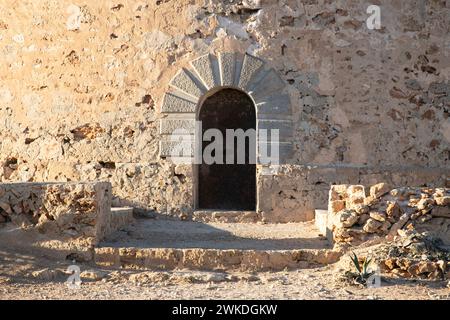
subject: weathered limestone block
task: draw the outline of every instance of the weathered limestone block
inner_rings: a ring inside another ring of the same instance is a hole
[[[357,207],[359,208],[363,206],[365,197],[363,194],[351,194],[351,196],[347,199],[346,203],[346,207],[349,209],[354,209],[354,211]]]
[[[384,183],[380,183],[370,187],[370,194],[373,198],[377,198],[385,194],[390,191],[390,188],[388,184]]]
[[[373,211],[369,213],[370,217],[371,218],[377,221],[381,222],[385,222],[386,220],[386,214],[385,214],[382,212]]]
[[[205,93],[205,89],[198,83],[193,75],[187,69],[181,69],[171,82],[171,86],[180,90],[187,94],[188,94],[195,98],[198,98]]]
[[[164,98],[164,100],[161,108],[161,112],[170,113],[188,113],[195,112],[196,108],[196,104],[184,98],[172,93],[167,93]]]
[[[358,220],[358,215],[355,211],[351,210],[342,210],[334,216],[333,221],[335,227],[338,228],[349,228],[353,226]]]
[[[394,219],[398,219],[402,212],[401,208],[397,201],[393,201],[395,202],[388,202],[388,204],[386,208],[386,212],[388,216]]]
[[[194,143],[190,137],[186,136],[180,136],[178,141],[178,137],[173,140],[162,140],[160,143],[160,155],[163,157],[169,157],[192,158],[194,155]]]
[[[200,57],[193,61],[191,63],[195,70],[206,86],[207,90],[220,85],[220,75],[215,71],[215,67],[213,61],[212,62],[213,57],[209,54]]]
[[[5,222],[10,221],[26,230],[37,230],[43,234],[69,242],[82,240],[93,245],[99,242],[105,235],[108,229],[111,205],[111,184],[103,182],[94,182],[92,183],[28,183],[0,184],[0,189],[3,194],[0,198],[0,214]]]
[[[369,207],[363,204],[357,204],[355,205],[354,205],[352,209],[357,213],[360,215],[365,214],[369,212]]]
[[[369,218],[366,223],[363,227],[363,230],[368,233],[376,233],[382,226],[384,224],[372,218]]]
[[[187,135],[196,133],[195,132],[195,120],[193,119],[163,119],[161,122],[160,133],[163,134],[169,135],[174,134],[187,134]]]
[[[327,210],[315,210],[315,225],[319,231],[322,236],[327,236]]]
[[[342,200],[346,198],[347,197],[347,193],[348,185],[332,185],[330,189],[329,194],[330,200]]]
[[[346,206],[344,200],[335,200],[329,202],[329,212],[332,214],[336,214],[342,210],[344,210]]]
[[[435,203],[433,199],[431,198],[423,198],[418,201],[416,205],[418,210],[426,210],[428,209]]]
[[[219,54],[219,58],[221,85],[224,86],[233,86],[234,82],[235,74],[235,53],[224,52]]]
[[[238,87],[244,90],[246,90],[251,80],[262,67],[264,65],[263,61],[255,57],[249,55],[245,55],[242,68],[241,71],[239,80]]]

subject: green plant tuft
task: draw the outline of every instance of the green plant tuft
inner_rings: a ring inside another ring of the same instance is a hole
[[[357,255],[353,252],[352,251],[353,256],[351,256],[351,259],[356,270],[356,272],[350,272],[349,274],[357,283],[362,284],[366,284],[369,277],[371,277],[374,273],[373,271],[369,271],[369,266],[373,259],[365,257],[361,265],[360,260]]]

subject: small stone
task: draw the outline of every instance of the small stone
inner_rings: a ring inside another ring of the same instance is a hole
[[[104,279],[107,275],[107,273],[99,270],[85,270],[87,271],[83,271],[80,275],[81,279],[86,280],[100,281],[100,280]]]
[[[347,199],[346,204],[348,209],[353,209],[357,206],[365,205],[364,204],[365,196],[363,193],[362,195],[358,194],[353,194]]]
[[[435,197],[434,199],[437,205],[440,206],[446,206],[450,205],[450,196],[444,196],[440,197]]]
[[[400,258],[402,259],[397,259],[396,263],[400,268],[401,269],[406,271],[411,265],[412,264],[411,260],[410,260],[406,258]]]
[[[206,278],[206,282],[215,282],[213,283],[223,282],[227,280],[226,275],[227,274],[217,273],[211,273],[213,274],[209,274]]]
[[[389,202],[386,209],[386,212],[389,217],[393,217],[396,218],[400,216],[401,214],[401,209],[397,202]]]
[[[377,221],[381,222],[385,222],[386,220],[386,214],[385,214],[381,212],[372,211],[369,215],[371,216],[369,217]]]
[[[430,198],[422,198],[417,204],[417,208],[420,210],[427,210],[434,204],[434,200]]]
[[[384,264],[390,269],[388,270],[393,270],[396,266],[396,259],[390,258],[386,260],[385,259]]]
[[[378,198],[382,196],[390,191],[390,188],[388,184],[386,183],[378,183],[380,184],[373,185],[370,189],[370,196],[372,196],[374,198]]]
[[[363,227],[363,230],[368,233],[374,233],[378,231],[381,227],[383,224],[380,222],[371,218],[369,218],[366,223]]]
[[[349,228],[353,226],[358,220],[359,217],[355,211],[351,210],[344,210],[340,212],[334,217],[334,225],[338,228]]]
[[[369,206],[369,207],[377,203],[378,201],[378,199],[374,197],[370,196],[369,196],[364,199],[364,205]]]
[[[352,209],[357,213],[361,215],[364,214],[365,214],[369,212],[369,207],[363,204],[359,204],[355,205]]]
[[[351,195],[355,195],[354,194],[359,196],[363,195],[363,196],[365,195],[365,191],[364,186],[360,185],[352,185],[347,188],[347,193],[348,197],[351,197]]]
[[[47,281],[55,280],[56,279],[64,274],[62,271],[58,270],[51,270],[47,268],[44,269],[32,272],[32,276],[37,279]]]

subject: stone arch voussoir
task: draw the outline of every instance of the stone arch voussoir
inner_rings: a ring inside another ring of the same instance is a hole
[[[280,77],[274,69],[268,67],[264,61],[251,55],[232,52],[221,52],[216,55],[208,54],[191,61],[189,68],[182,68],[170,82],[170,90],[165,94],[160,111],[165,117],[161,120],[160,129],[161,138],[160,147],[160,157],[173,157],[175,149],[182,139],[190,145],[190,152],[184,154],[185,158],[194,158],[195,124],[197,111],[204,96],[212,90],[229,87],[239,89],[248,94],[253,100],[256,106],[257,124],[257,129],[279,129],[279,139],[280,165],[292,157],[292,139],[293,131],[291,102],[286,83]],[[259,149],[265,144],[270,143],[261,139],[258,143]],[[179,140],[173,137],[178,134],[183,135]]]

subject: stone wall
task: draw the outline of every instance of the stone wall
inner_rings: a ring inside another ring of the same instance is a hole
[[[347,244],[356,245],[377,238],[391,240],[409,235],[413,232],[420,234],[424,232],[446,245],[450,245],[450,188],[417,188],[407,187],[393,188],[385,183],[380,183],[370,187],[367,194],[364,185],[335,185],[330,189],[327,225],[333,241],[338,244]]]
[[[145,3],[131,0],[115,2],[69,1],[5,1],[0,4],[0,80],[0,181],[94,181],[98,179],[111,181],[114,203],[186,218],[191,215],[193,208],[193,169],[188,166],[178,166],[159,158],[161,105],[171,79],[191,61],[207,53],[231,52],[248,53],[263,59],[287,84],[292,106],[294,156],[279,174],[265,175],[260,167],[258,176],[260,208],[267,220],[287,221],[311,219],[314,208],[326,206],[329,184],[336,183],[364,184],[392,180],[395,185],[443,186],[450,173],[450,122],[448,118],[450,99],[450,79],[448,1],[394,1],[382,0],[372,1],[381,6],[382,30],[369,30],[365,25],[368,3],[355,0],[326,1],[262,0],[260,6],[249,6],[241,1],[168,0]]]
[[[98,243],[110,230],[111,202],[111,184],[99,182],[97,183],[24,183],[0,184],[0,227],[5,226],[10,222],[25,231],[44,235],[47,239],[58,240],[70,244],[74,244],[89,248]],[[21,239],[16,239],[19,243]]]

